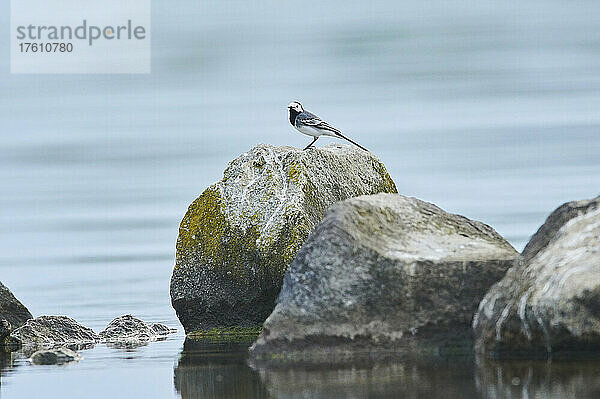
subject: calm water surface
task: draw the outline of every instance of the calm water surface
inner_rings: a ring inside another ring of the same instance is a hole
[[[206,186],[219,179],[228,161],[260,142],[301,147],[310,141],[287,125],[285,105],[296,98],[377,154],[385,162],[401,193],[417,197],[492,225],[519,250],[552,209],[566,201],[599,195],[600,191],[600,3],[590,0],[479,1],[371,2],[252,2],[182,1],[176,2],[153,1],[153,73],[147,76],[71,75],[9,75],[9,59],[2,57],[0,74],[0,279],[36,314],[66,314],[98,331],[119,314],[131,313],[147,321],[180,327],[170,306],[168,288],[178,224],[189,204]],[[492,362],[467,358],[406,360],[400,363],[321,369],[251,370],[245,363],[246,346],[185,342],[181,333],[129,352],[100,346],[83,352],[83,362],[62,367],[31,366],[24,358],[2,360],[1,396],[7,398],[60,397],[104,398],[111,397],[177,398],[222,397],[446,397],[524,398],[541,397],[600,397],[598,362]],[[8,34],[0,35],[0,51],[8,55]],[[7,3],[0,14],[1,26],[9,26]]]

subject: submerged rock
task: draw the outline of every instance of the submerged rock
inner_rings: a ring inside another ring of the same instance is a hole
[[[177,329],[175,329],[160,323],[154,323],[150,325],[151,330],[158,336],[165,336],[177,332]]]
[[[104,330],[99,333],[99,334],[103,341],[114,341],[137,340],[150,340],[155,334],[153,330],[143,321],[131,315],[125,315],[116,318],[111,321]]]
[[[135,347],[145,345],[150,342],[177,331],[161,324],[154,324],[150,326],[143,321],[131,315],[125,315],[116,318],[110,322],[106,328],[98,334],[102,341],[115,347]]]
[[[575,352],[589,353],[593,351],[600,352],[600,196],[592,200],[577,201],[564,204],[552,213],[526,246],[519,261],[486,295],[481,302],[473,323],[476,335],[476,350],[493,357],[515,356],[530,357],[544,357]]]
[[[7,321],[9,330],[19,327],[29,319],[34,318],[29,311],[12,293],[9,289],[0,282],[0,319],[3,319]],[[2,325],[4,329],[7,325],[3,323]],[[6,338],[6,333],[3,338]]]
[[[37,351],[31,355],[30,360],[32,364],[41,365],[46,365],[63,364],[75,361],[78,361],[84,359],[81,355],[74,351],[68,348],[64,347],[60,347],[58,348],[48,349],[44,349]]]
[[[431,204],[396,194],[379,194],[350,199],[331,206],[320,223],[306,241],[286,274],[277,305],[264,324],[264,331],[251,349],[252,359],[306,360],[312,362],[327,362],[357,357],[390,351],[409,349],[417,342],[439,342],[442,346],[447,342],[470,337],[471,320],[479,302],[491,285],[500,279],[519,254],[488,225],[458,215],[450,214]]]
[[[73,319],[66,316],[41,316],[34,319],[30,319],[22,326],[11,333],[11,339],[22,345],[45,346],[52,346],[57,344],[64,345],[71,345],[92,344],[98,342],[100,337],[91,329],[83,326]]]
[[[326,208],[333,203],[355,196],[385,192],[396,192],[396,187],[382,163],[371,153],[347,145],[334,145],[303,151],[290,147],[259,145],[231,162],[225,172],[222,180],[205,190],[190,206],[180,225],[175,266],[171,281],[171,294],[172,304],[186,332],[232,326],[259,327],[272,310],[281,287],[283,274],[313,227],[319,222]]]

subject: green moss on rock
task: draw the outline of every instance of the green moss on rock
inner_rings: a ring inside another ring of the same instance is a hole
[[[220,270],[245,283],[246,271],[244,267],[254,261],[257,256],[256,241],[259,235],[257,226],[253,225],[245,231],[234,227],[226,220],[223,208],[223,201],[217,188],[213,186],[206,190],[191,205],[180,226],[177,247],[176,269],[181,264],[182,258],[191,256],[215,270]]]
[[[248,327],[241,327],[237,326],[235,327],[229,327],[213,328],[209,330],[197,330],[192,332],[187,335],[188,338],[196,340],[208,340],[212,342],[253,342],[262,331],[262,326]]]
[[[377,160],[373,160],[373,167],[379,174],[382,178],[381,184],[380,184],[376,192],[393,193],[398,193],[397,188],[394,182],[388,172],[384,164]]]
[[[225,229],[227,223],[224,216],[222,208],[222,200],[217,189],[213,186],[206,190],[190,205],[186,214],[180,225],[177,246],[177,260],[186,255],[190,249],[197,248],[202,239],[202,250],[205,257],[209,257],[219,253],[219,243]]]

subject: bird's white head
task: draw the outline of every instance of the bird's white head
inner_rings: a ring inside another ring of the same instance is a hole
[[[295,111],[296,113],[300,113],[304,111],[304,110],[301,104],[297,101],[292,101],[294,102],[289,103],[287,107],[290,111]]]

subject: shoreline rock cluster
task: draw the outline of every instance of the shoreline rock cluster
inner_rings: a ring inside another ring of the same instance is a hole
[[[399,195],[383,164],[368,153],[343,145],[300,151],[286,147],[258,146],[231,162],[222,181],[208,188],[190,207],[181,224],[177,247],[177,259],[171,282],[172,305],[189,336],[253,329],[264,321],[262,332],[250,350],[251,362],[329,362],[403,355],[408,352],[475,351],[491,357],[549,357],[573,351],[600,351],[600,198],[566,204],[557,209],[535,234],[521,255],[488,225],[446,212],[432,204]]]
[[[230,163],[221,181],[206,189],[190,206],[180,225],[175,265],[170,284],[171,302],[189,338],[218,339],[258,337],[250,349],[250,363],[269,365],[295,362],[334,363],[401,357],[413,353],[460,353],[476,351],[480,356],[492,358],[548,358],[600,354],[600,198],[569,202],[557,208],[531,238],[521,255],[489,225],[447,212],[430,203],[398,194],[396,186],[382,163],[370,153],[347,145],[334,145],[303,151],[294,148],[259,145]],[[3,343],[26,347],[33,364],[59,364],[82,359],[76,351],[101,343],[118,348],[134,348],[165,337],[176,330],[161,324],[149,324],[128,314],[114,319],[99,334],[66,316],[33,316],[0,282],[0,337]]]
[[[72,318],[65,316],[41,316],[27,320],[25,324],[13,331],[10,335],[11,343],[18,346],[41,347],[50,347],[59,345],[68,346],[83,347],[99,343],[120,345],[126,347],[135,347],[144,345],[152,341],[157,340],[177,331],[165,325],[158,323],[148,325],[143,321],[131,315],[124,315],[114,319],[99,334],[89,328],[82,325]]]
[[[425,222],[429,237],[422,236],[411,210],[403,209],[397,219],[389,211],[387,202],[421,201],[396,195],[379,194],[351,199],[332,206],[321,224],[317,226],[288,270],[276,308],[265,322],[263,331],[250,350],[250,363],[258,368],[298,362],[315,363],[337,363],[402,357],[410,353],[448,353],[472,350],[488,358],[563,359],[598,357],[600,353],[600,197],[566,203],[553,212],[533,236],[521,254],[506,252],[505,272],[497,273],[498,280],[485,290],[476,291],[472,280],[485,276],[485,259],[468,245],[446,242],[453,250],[464,249],[463,268],[467,275],[456,278],[449,273],[453,268],[451,259],[443,256],[434,279],[425,280],[415,289],[409,280],[415,275],[427,273],[437,253],[444,253],[444,245],[435,235],[458,234],[466,238],[479,240],[473,234],[458,230],[452,231],[438,220],[430,219]],[[476,309],[463,307],[462,327],[472,319],[472,330],[465,335],[447,309],[463,301],[482,299]],[[395,253],[401,253],[400,270],[412,270],[409,274],[384,275]],[[462,291],[453,286],[453,281],[471,287],[471,291]],[[433,205],[422,202],[420,212],[427,214]],[[417,256],[412,248],[421,245],[426,249]],[[389,240],[405,234],[414,240]],[[479,262],[470,275],[467,263]],[[432,311],[423,319],[423,309],[429,306]],[[408,302],[416,292],[421,296],[413,303]],[[358,298],[361,302],[358,312],[353,309]],[[364,209],[376,203],[380,204],[369,212]],[[462,218],[467,225],[479,223]],[[368,253],[375,247],[379,249],[376,255]],[[416,325],[424,320],[426,328]],[[456,296],[447,297],[449,290]]]
[[[97,344],[104,344],[113,348],[134,348],[146,345],[152,341],[163,340],[170,334],[177,332],[177,330],[160,323],[149,324],[131,315],[125,315],[116,318],[110,322],[104,330],[98,333],[67,316],[40,316],[36,318],[30,318],[17,328],[7,333],[3,343],[5,350],[21,350],[33,364],[62,364],[74,361],[78,361],[83,358],[77,351],[93,348]],[[1,316],[6,320],[4,312]]]
[[[278,147],[261,144],[230,162],[221,181],[207,188],[190,206],[181,223],[177,240],[176,263],[173,271],[170,288],[172,304],[186,332],[209,331],[218,328],[239,327],[254,330],[261,325],[273,309],[286,270],[310,232],[319,221],[329,205],[351,197],[382,192],[396,193],[397,190],[384,165],[371,153],[343,145],[331,145],[306,151],[290,147]]]

